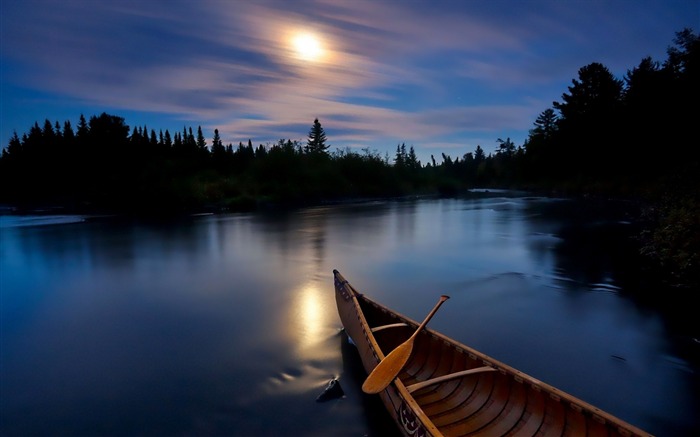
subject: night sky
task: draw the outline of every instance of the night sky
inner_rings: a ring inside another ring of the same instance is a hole
[[[457,158],[481,145],[487,153],[496,149],[498,137],[522,145],[537,116],[561,98],[582,66],[600,61],[620,79],[646,56],[663,62],[676,33],[686,27],[700,31],[700,0],[515,1],[367,0],[174,1],[170,0],[111,1],[87,0],[0,0],[1,96],[0,140],[5,147],[14,130],[21,136],[36,122],[70,120],[75,128],[81,113],[87,117],[105,112],[124,117],[128,125],[173,132],[201,125],[209,144],[217,127],[225,144],[251,141],[256,145],[288,138],[304,141],[315,117],[319,117],[332,148],[366,148],[393,155],[399,142],[414,147],[423,163],[444,153]]]

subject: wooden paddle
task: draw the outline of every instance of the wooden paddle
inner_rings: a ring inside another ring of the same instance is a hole
[[[363,384],[362,389],[365,393],[372,394],[378,393],[385,389],[397,376],[408,360],[412,352],[414,340],[418,334],[427,324],[439,308],[450,296],[442,295],[439,301],[427,316],[410,338],[390,352],[371,372]]]

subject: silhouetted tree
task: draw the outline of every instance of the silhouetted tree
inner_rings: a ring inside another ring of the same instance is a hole
[[[268,154],[267,150],[263,144],[259,144],[257,148],[255,150],[255,158],[258,159],[264,159],[267,155]]]
[[[407,159],[406,152],[405,143],[397,145],[394,161],[394,165],[397,169],[401,169],[405,166]]]
[[[407,160],[407,165],[410,169],[414,170],[422,168],[421,167],[421,163],[418,159],[415,150],[414,146],[410,146],[408,155]]]
[[[10,139],[7,147],[3,149],[2,154],[3,159],[16,159],[22,155],[22,150],[23,146],[18,136],[16,131],[14,131],[12,136]]]
[[[62,139],[63,135],[61,127],[59,122],[57,121],[55,121],[54,128],[54,133],[57,138]]]
[[[307,143],[305,147],[305,152],[312,154],[327,154],[327,149],[331,146],[326,144],[326,140],[327,140],[325,132],[318,119],[316,118],[309,132],[308,137]]]
[[[83,114],[81,114],[79,120],[77,131],[77,135],[78,139],[81,139],[86,138],[89,132],[89,128],[86,120]]]
[[[510,157],[514,155],[516,150],[516,146],[509,137],[505,140],[498,138],[497,141],[499,147],[496,153],[503,156]]]
[[[173,149],[176,151],[181,151],[183,148],[183,143],[181,134],[179,132],[175,132],[173,140]]]
[[[524,161],[527,168],[522,171],[530,182],[551,179],[558,172],[563,169],[563,163],[558,156],[557,143],[558,117],[553,108],[548,108],[539,115],[533,124],[535,126],[529,131],[529,135],[524,144],[525,152]]]
[[[616,150],[621,139],[619,131],[616,127],[620,124],[620,107],[622,91],[622,81],[615,78],[605,66],[599,63],[593,63],[579,69],[579,78],[573,80],[573,85],[568,87],[569,92],[562,95],[563,102],[553,102],[554,108],[560,111],[559,127],[561,143],[558,147],[561,154],[558,161],[576,175],[585,178],[595,169],[596,178],[608,176],[618,164],[616,159],[614,165],[610,160],[611,156],[617,158]]]
[[[700,157],[700,147],[696,147],[697,139],[697,105],[700,100],[700,35],[693,32],[689,27],[677,33],[673,41],[674,45],[668,48],[668,59],[664,65],[664,69],[672,76],[672,82],[669,91],[673,98],[670,106],[664,109],[671,113],[673,117],[670,126],[670,141],[678,146],[677,152],[687,160],[697,162]]]
[[[197,150],[198,146],[198,145],[195,139],[192,129],[192,127],[189,127],[187,131],[183,136],[183,141],[187,149],[192,151]],[[206,146],[206,144],[203,145]]]
[[[132,156],[126,153],[129,137],[129,127],[125,122],[124,118],[104,113],[98,116],[91,116],[89,120],[89,130],[86,149],[81,152],[84,161],[87,165],[84,177],[86,195],[91,201],[96,199],[115,201],[115,196],[126,196],[125,182],[129,182],[128,176],[133,171],[138,161]],[[122,201],[126,200],[122,197]]]
[[[674,77],[684,80],[684,76],[691,78],[700,72],[700,36],[695,34],[691,28],[686,28],[677,33],[673,41],[674,45],[668,48],[667,53],[668,57],[664,67],[670,70]]]
[[[206,155],[208,151],[206,147],[207,144],[204,136],[202,130],[201,126],[198,126],[197,133],[196,142],[196,146],[201,155]]]
[[[543,140],[547,140],[553,137],[556,130],[558,118],[553,108],[548,108],[538,116],[534,123],[534,128],[530,132],[530,136],[532,137],[536,136]]]
[[[214,136],[212,142],[211,154],[215,162],[223,163],[226,156],[226,150],[221,140],[218,129],[214,129]]]
[[[477,146],[474,153],[474,161],[476,165],[478,165],[485,161],[486,157],[485,153],[483,149],[480,145],[477,145]]]
[[[164,136],[164,146],[169,149],[173,147],[173,143],[170,132],[166,129]]]
[[[69,120],[64,121],[63,132],[63,137],[66,142],[67,143],[71,145],[72,145],[75,139],[75,134],[73,130],[72,126]]]
[[[599,63],[592,63],[579,70],[578,74],[579,78],[572,80],[573,85],[568,87],[569,92],[562,95],[563,103],[553,102],[554,107],[559,110],[563,119],[568,122],[577,122],[582,118],[602,118],[610,113],[619,103],[622,91],[622,82],[615,78],[605,66]]]

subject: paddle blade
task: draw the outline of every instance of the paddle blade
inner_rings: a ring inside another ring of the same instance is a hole
[[[381,392],[395,379],[410,357],[413,347],[413,343],[415,338],[437,311],[442,304],[450,297],[443,294],[437,303],[411,337],[388,354],[372,371],[363,384],[362,388],[365,393],[374,394]]]
[[[366,393],[371,394],[376,394],[384,390],[397,376],[408,360],[412,351],[413,345],[413,341],[408,341],[403,343],[389,353],[372,371],[366,379],[362,386],[362,390]]]

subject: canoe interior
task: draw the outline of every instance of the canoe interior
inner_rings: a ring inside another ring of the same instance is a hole
[[[400,374],[395,385],[401,398],[412,397],[418,407],[431,424],[432,434],[450,436],[503,436],[507,435],[530,436],[632,436],[649,434],[590,405],[430,329],[426,329],[416,337],[412,355]],[[407,325],[376,330],[372,334],[384,355],[409,338],[419,323],[398,314],[358,293],[354,295],[370,329],[403,322]],[[489,371],[476,370],[473,374],[430,385],[410,393],[411,385],[467,369],[482,369],[486,367]],[[364,366],[370,371],[377,362]]]

